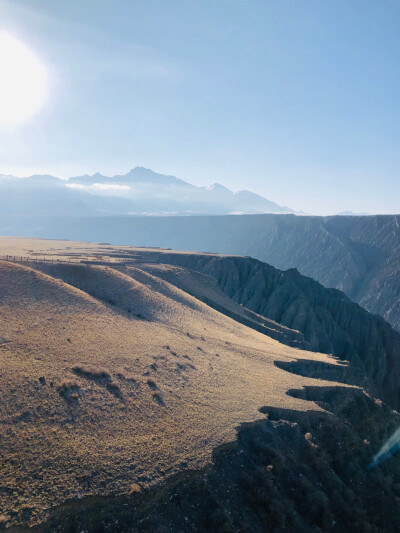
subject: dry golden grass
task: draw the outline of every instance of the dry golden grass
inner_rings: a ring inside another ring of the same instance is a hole
[[[95,494],[128,493],[135,487],[149,487],[184,469],[202,468],[209,461],[213,447],[235,439],[235,429],[240,423],[260,419],[260,406],[270,405],[302,410],[318,407],[313,404],[287,395],[287,390],[316,382],[311,379],[294,375],[275,367],[274,361],[300,358],[327,361],[327,356],[296,350],[238,323],[209,307],[183,289],[191,274],[178,269],[168,276],[187,276],[179,287],[167,281],[167,274],[173,267],[147,269],[138,267],[124,268],[110,266],[19,264],[0,261],[0,425],[0,488],[0,512],[7,522],[27,519],[25,505],[30,507],[28,519],[31,523],[43,520],[49,508],[69,498]],[[108,247],[81,243],[0,238],[0,255],[16,255],[53,253],[56,258],[69,253],[87,256],[97,253],[105,255]],[[196,294],[201,293],[204,277],[196,276]],[[204,285],[207,295],[211,287]]]

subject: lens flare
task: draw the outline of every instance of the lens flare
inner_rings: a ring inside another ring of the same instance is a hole
[[[0,31],[0,125],[11,125],[20,123],[34,115],[42,106],[46,98],[47,92],[47,71],[36,57],[23,43],[6,33]]]
[[[400,448],[400,427],[395,432],[387,441],[381,448],[375,456],[372,461],[367,468],[372,468],[378,465],[393,456]]]

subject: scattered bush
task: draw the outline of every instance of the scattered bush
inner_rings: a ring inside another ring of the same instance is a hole
[[[9,520],[9,516],[7,516],[3,514],[1,514],[0,517],[0,529],[5,529],[7,524]]]
[[[74,365],[72,369],[76,374],[81,375],[87,378],[96,379],[111,379],[110,372],[106,368],[102,367],[98,367],[91,365],[82,365],[76,364],[78,365]]]
[[[107,390],[116,397],[120,399],[122,398],[122,393],[120,388],[118,384],[114,382],[111,382],[107,384]]]
[[[177,369],[180,370],[184,370],[191,369],[195,370],[197,368],[191,363],[186,363],[184,364],[180,363],[176,363]]]
[[[153,396],[153,400],[159,404],[160,405],[165,406],[165,403],[160,393],[154,393]]]
[[[117,374],[118,378],[129,381],[135,383],[137,382],[137,380],[133,373],[120,369]]]
[[[148,386],[153,390],[157,390],[158,388],[158,387],[156,383],[153,379],[149,378],[147,381]]]
[[[77,389],[79,388],[79,384],[76,381],[67,379],[67,380],[62,381],[59,386],[58,385],[59,390],[69,391],[73,389]]]
[[[137,483],[132,483],[130,487],[130,489],[129,493],[131,494],[135,494],[140,493],[142,489],[141,488]]]
[[[58,390],[61,396],[68,400],[78,400],[81,394],[81,390],[79,385],[76,381],[67,379],[59,383]]]

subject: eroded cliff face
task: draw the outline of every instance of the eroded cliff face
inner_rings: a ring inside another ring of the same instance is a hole
[[[376,394],[396,408],[400,407],[400,334],[395,331],[379,316],[373,315],[352,301],[341,291],[334,289],[326,289],[319,283],[302,275],[296,270],[281,271],[257,260],[242,257],[201,254],[184,254],[151,252],[140,254],[140,257],[155,261],[180,265],[212,276],[227,295],[235,301],[255,312],[303,334],[311,350],[331,354],[350,361],[352,365],[361,369],[376,387]]]
[[[247,253],[259,259],[264,260],[281,269],[296,267],[301,273],[317,280],[327,287],[337,288],[345,292],[348,296],[371,312],[379,314],[396,329],[400,331],[400,214],[386,216],[352,217],[335,216],[331,217],[270,217],[257,233],[257,242],[253,241]]]

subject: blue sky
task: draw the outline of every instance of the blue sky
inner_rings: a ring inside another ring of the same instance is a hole
[[[49,100],[33,118],[15,128],[0,131],[0,173],[51,173],[62,177],[99,171],[106,174],[125,172],[138,165],[177,176],[200,186],[217,181],[234,190],[247,188],[289,207],[316,214],[332,214],[345,210],[374,213],[400,213],[400,2],[387,0],[280,0],[106,0],[69,0],[65,2],[50,0],[0,0],[0,28],[26,43],[47,68],[50,81]]]

